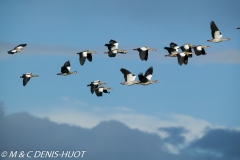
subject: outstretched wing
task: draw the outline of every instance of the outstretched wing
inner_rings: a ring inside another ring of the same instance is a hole
[[[98,88],[97,90],[96,88],[95,93],[98,97],[101,96],[102,96],[102,92],[99,92]]]
[[[61,68],[61,72],[64,73],[69,73],[70,71],[70,67],[71,69],[70,65],[70,61],[66,61],[62,67]]]
[[[221,36],[222,38],[221,33],[218,28],[214,22],[215,21],[211,21],[210,25],[212,38],[214,39],[217,38],[221,38]]]
[[[30,77],[24,77],[23,80],[23,86],[25,86],[28,82],[30,79]]]
[[[85,63],[86,57],[87,56],[84,56],[83,52],[80,52],[76,54],[79,54],[79,59],[80,65],[83,65]]]
[[[153,67],[150,67],[150,69],[149,67],[145,73],[144,78],[145,76],[148,80],[152,80],[151,79],[153,72]]]
[[[148,57],[148,50],[142,51],[141,49],[137,50],[139,51],[139,55],[141,60],[144,61],[144,60],[147,61]]]
[[[130,74],[131,74],[131,72],[123,68],[122,68],[119,70],[123,73],[125,81],[127,81],[127,75]]]
[[[87,54],[87,58],[89,62],[92,62],[92,54]]]
[[[143,77],[143,73],[139,73],[141,74],[138,74],[139,82],[140,80],[143,84],[144,83],[148,82],[148,80],[144,75]]]

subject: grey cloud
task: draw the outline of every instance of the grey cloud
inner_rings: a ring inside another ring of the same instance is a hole
[[[182,127],[163,127],[161,128],[160,128],[157,130],[166,132],[170,135],[168,137],[164,139],[164,141],[172,144],[181,144],[185,142],[185,137],[181,134],[189,132],[184,128]]]
[[[167,160],[196,160],[200,159],[211,160],[213,159],[218,160],[222,160],[223,157],[219,157],[206,154],[192,154],[195,149],[200,147],[207,150],[216,150],[223,153],[225,160],[235,160],[231,157],[239,157],[239,154],[236,153],[238,145],[231,145],[232,142],[240,142],[235,140],[239,138],[240,132],[230,132],[223,130],[213,130],[209,132],[201,139],[192,144],[182,152],[182,151],[178,154],[173,154],[169,153],[164,150],[164,143],[168,141],[174,144],[179,144],[185,141],[180,135],[188,131],[184,128],[173,127],[167,128],[160,128],[160,130],[170,133],[169,139],[165,140],[155,134],[140,131],[136,129],[131,129],[125,125],[117,121],[106,121],[102,122],[92,129],[87,129],[75,126],[71,126],[66,124],[57,124],[46,118],[37,118],[26,113],[19,113],[6,116],[2,116],[4,120],[0,133],[1,142],[0,145],[0,153],[3,151],[9,151],[13,150],[20,151],[34,151],[38,150],[51,151],[66,151],[87,150],[84,159],[96,159],[113,160],[134,159],[143,160],[147,159],[152,160],[160,159]],[[217,143],[216,145],[208,144],[208,141],[215,143],[217,141],[209,141],[215,138],[215,140],[217,135],[217,139],[226,139],[221,143]],[[223,143],[227,143],[226,148],[218,146]],[[58,160],[62,158],[54,158]]]
[[[235,130],[225,129],[216,129],[212,130],[208,130],[208,131],[205,136],[200,139],[196,141],[188,147],[188,149],[193,150],[200,150],[205,152],[218,154],[221,155],[226,159],[229,157],[230,157],[235,160],[236,159],[240,159],[240,132]]]

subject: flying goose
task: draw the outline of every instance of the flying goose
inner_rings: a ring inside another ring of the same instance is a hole
[[[224,41],[227,41],[231,39],[229,38],[222,38],[222,35],[220,31],[214,22],[215,21],[211,21],[210,26],[211,30],[211,34],[213,39],[209,40],[206,41],[211,42],[212,42],[216,43]]]
[[[148,57],[148,50],[155,51],[157,50],[154,48],[150,48],[146,46],[142,46],[144,47],[137,48],[132,50],[137,50],[139,53],[140,58],[143,62],[144,60],[147,61]]]
[[[240,26],[239,28],[236,29],[240,30]]]
[[[99,87],[95,89],[95,94],[99,97],[100,95],[101,97],[103,92],[106,93],[111,93],[107,91],[110,90],[114,90],[111,88],[107,88],[103,86],[99,86]]]
[[[84,50],[86,51],[83,51],[76,54],[79,54],[79,59],[80,65],[84,65],[86,58],[87,58],[89,62],[92,62],[92,53],[96,54],[96,52],[94,51],[88,50]]]
[[[183,53],[184,52],[188,57],[192,57],[193,52],[192,51],[192,46],[194,45],[187,43],[189,44],[186,44],[180,47]]]
[[[70,70],[71,66],[70,65],[70,61],[66,61],[62,67],[61,68],[61,73],[56,74],[59,75],[65,76],[77,73],[77,71],[75,71],[71,72]]]
[[[106,55],[107,53],[109,57],[115,57],[117,53],[126,54],[127,52],[127,50],[122,50],[118,49],[118,44],[120,44],[116,41],[111,39],[109,42],[109,44],[105,44],[106,47],[108,47],[108,52],[104,52]]]
[[[25,86],[27,84],[31,77],[40,77],[38,75],[34,75],[31,73],[27,73],[23,74],[20,78],[23,78],[23,86]]]
[[[196,46],[193,46],[193,49],[194,51],[197,56],[202,55],[206,55],[205,49],[203,48],[210,48],[210,46],[207,46],[200,45]]]
[[[160,82],[157,80],[151,81],[151,79],[153,72],[153,67],[151,67],[146,70],[148,71],[146,71],[144,76],[143,77],[143,73],[138,74],[139,81],[138,84],[145,85],[154,84],[152,83],[156,83]]]
[[[28,44],[21,44],[17,46],[16,47],[9,51],[8,50],[8,54],[13,54],[19,52],[24,51],[24,47]]]
[[[89,87],[90,86],[91,87],[90,90],[92,94],[93,94],[96,89],[96,87],[97,89],[99,85],[103,85],[107,83],[103,82],[99,81],[101,80],[96,80],[87,85]]]
[[[178,59],[178,63],[180,66],[184,63],[186,66],[188,63],[188,55],[186,53],[182,52],[178,54],[177,55]]]
[[[129,71],[123,68],[120,69],[120,70],[123,74],[124,76],[124,80],[126,81],[119,83],[123,85],[128,85],[128,86],[139,83],[135,81],[136,76]]]
[[[164,56],[167,57],[176,57],[178,53],[179,46],[176,44],[172,42],[170,43],[170,47],[165,47],[163,48],[167,50],[169,54]]]

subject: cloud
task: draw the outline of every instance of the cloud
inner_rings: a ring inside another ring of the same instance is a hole
[[[161,113],[154,116],[141,113],[139,113],[129,108],[122,106],[110,107],[104,106],[92,106],[84,102],[77,100],[72,99],[68,97],[62,97],[62,106],[68,106],[67,108],[65,107],[58,106],[58,110],[54,109],[54,110],[49,109],[47,112],[39,111],[33,114],[38,117],[44,118],[45,117],[49,118],[50,120],[59,124],[66,124],[78,126],[86,128],[91,129],[96,126],[103,121],[115,120],[120,122],[126,125],[132,129],[137,129],[144,132],[157,134],[164,139],[166,138],[166,145],[168,142],[168,147],[165,149],[172,153],[178,153],[180,149],[186,146],[191,142],[204,136],[205,128],[214,128],[209,122],[189,116],[185,115],[173,114],[165,114]],[[170,138],[177,138],[176,135],[172,135],[171,128],[183,128],[187,131],[181,133],[181,136],[185,141],[179,145],[174,144],[170,141]],[[170,146],[175,145],[175,148]],[[54,107],[48,107],[51,108],[56,108]]]
[[[165,143],[168,142],[172,144],[181,144],[185,141],[182,135],[189,131],[184,127],[162,127],[159,129],[169,134],[168,138],[162,138],[156,134],[141,131],[137,129],[131,129],[126,125],[118,121],[113,120],[109,121],[102,121],[96,126],[90,129],[83,128],[78,126],[72,126],[65,124],[58,124],[49,120],[48,118],[38,118],[26,113],[19,113],[10,115],[4,117],[4,129],[0,130],[1,136],[0,152],[5,151],[10,152],[11,150],[18,151],[61,151],[74,151],[78,150],[87,151],[84,159],[102,159],[109,160],[136,159],[140,160],[149,159],[180,160],[186,159],[191,160],[198,160],[202,159],[209,160],[235,160],[240,158],[239,150],[240,132],[235,130],[225,129],[208,129],[204,134],[202,138],[197,139],[184,149],[175,154],[170,153],[165,150],[166,146]],[[58,157],[53,159],[62,159]],[[24,159],[22,158],[13,158],[16,159]]]
[[[220,155],[224,157],[232,157],[237,159],[240,158],[240,132],[236,130],[230,129],[209,129],[204,136],[191,144],[187,149],[194,150],[199,154],[203,153]]]

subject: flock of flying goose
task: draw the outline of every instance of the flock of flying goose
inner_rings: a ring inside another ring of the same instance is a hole
[[[192,49],[197,56],[206,55],[205,48],[210,48],[209,46],[199,45],[193,45],[189,43],[179,47],[176,43],[171,42],[169,47],[165,47],[163,48],[169,52],[165,57],[178,57],[178,62],[180,66],[183,64],[188,65],[188,57],[192,57],[193,54]],[[151,79],[153,72],[153,67],[149,67],[143,76],[143,73],[138,74],[139,81],[136,81],[136,76],[125,68],[120,69],[124,77],[124,81],[119,84],[131,86],[135,84],[146,85],[157,83],[160,81],[156,80],[152,81]],[[105,87],[106,83],[99,80],[96,80],[87,85],[93,95],[94,91],[97,96],[102,96],[102,93],[111,93],[107,91],[114,89]],[[212,20],[210,24],[212,39],[206,41],[216,43],[230,40],[230,38],[222,38],[222,34],[214,22]],[[108,48],[108,52],[103,52],[110,57],[115,57],[117,53],[126,54],[127,50],[118,49],[118,42],[111,39],[108,44],[104,44]],[[79,56],[80,65],[84,65],[86,58],[90,63],[92,60],[92,54],[97,53],[94,51],[87,50],[77,53]],[[148,51],[156,51],[156,49],[145,46],[143,47],[132,49],[139,52],[139,56],[142,61],[147,61],[148,57]],[[66,61],[61,68],[61,73],[56,74],[64,76],[78,73],[76,71],[71,72],[70,69],[71,68],[70,61]],[[23,78],[23,86],[25,86],[32,77],[40,77],[31,73],[25,73],[19,78]],[[12,54],[23,51],[27,44],[20,44],[8,52],[8,54]],[[182,52],[178,52],[179,48],[180,48]],[[240,27],[236,29],[240,29]]]

